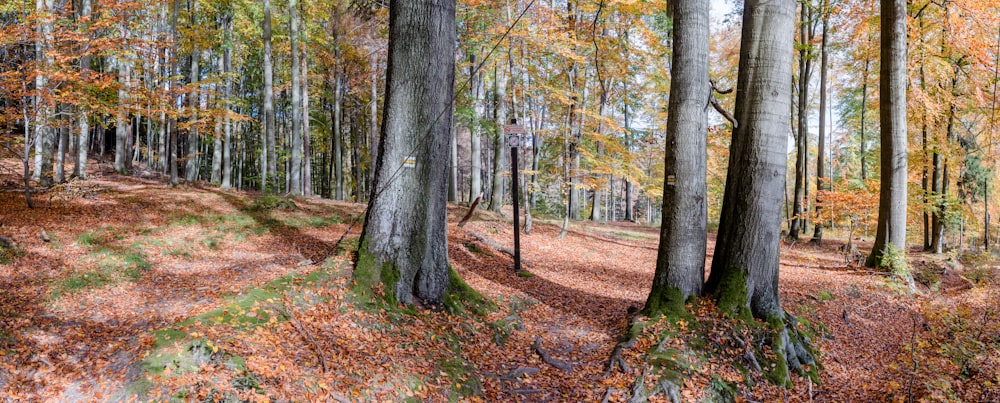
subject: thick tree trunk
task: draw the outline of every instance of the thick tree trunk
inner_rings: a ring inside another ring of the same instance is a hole
[[[771,346],[779,359],[772,373],[782,377],[776,382],[785,386],[790,383],[787,373],[788,367],[799,368],[802,363],[812,364],[811,358],[805,350],[782,309],[778,292],[778,281],[781,211],[786,170],[787,130],[788,121],[785,112],[789,107],[794,24],[795,0],[762,1],[749,0],[745,3],[735,116],[738,125],[734,132],[717,243],[711,273],[704,290],[715,298],[721,311],[746,319],[752,316],[767,321],[777,334]]]
[[[434,160],[435,156],[447,155],[452,121],[456,29],[454,0],[396,0],[390,7],[389,57],[382,131],[375,181],[362,236],[355,278],[371,285],[392,281],[385,288],[402,303],[441,304],[450,284],[447,251],[446,193],[448,165]]]
[[[187,137],[188,143],[188,148],[185,172],[185,180],[189,182],[197,181],[198,167],[200,163],[199,148],[199,139],[198,128],[196,124],[192,124]],[[200,51],[195,43],[192,50],[190,68],[190,83],[196,86],[200,81],[200,65],[199,67]],[[200,92],[195,86],[189,96],[189,107],[191,110],[191,121],[198,121],[198,112],[200,105],[199,96]],[[198,6],[198,1],[193,1],[193,8],[191,11],[191,26],[193,27],[197,24]]]
[[[42,186],[51,186],[53,179],[53,165],[54,141],[53,130],[49,121],[52,110],[51,99],[48,94],[50,91],[48,74],[52,64],[52,59],[48,52],[53,40],[53,23],[54,15],[50,15],[53,11],[53,0],[36,0],[36,11],[42,18],[38,25],[38,37],[35,43],[36,57],[41,64],[35,78],[35,89],[36,93],[35,102],[36,125],[34,145],[35,149],[35,169],[33,177]]]
[[[666,143],[672,145],[666,149],[664,178],[662,219],[656,267],[652,288],[645,305],[645,311],[650,314],[666,310],[682,310],[687,297],[700,296],[703,285],[707,230],[706,177],[706,159],[707,115],[705,105],[711,90],[708,67],[709,43],[709,4],[701,0],[678,0],[673,3],[674,31],[671,71],[672,82],[667,124]]]
[[[881,56],[880,85],[881,155],[881,174],[880,197],[877,232],[872,251],[866,262],[867,267],[883,267],[886,263],[883,258],[891,247],[899,257],[905,256],[907,204],[907,174],[906,77],[906,41],[906,0],[884,0],[881,4]],[[903,269],[894,266],[890,269]]]
[[[116,126],[114,168],[119,174],[127,174],[126,160],[128,155],[126,146],[127,142],[129,121],[128,112],[125,106],[129,97],[130,76],[127,60],[121,56],[117,58],[118,68],[118,76],[120,84],[118,92],[118,110],[116,114]]]

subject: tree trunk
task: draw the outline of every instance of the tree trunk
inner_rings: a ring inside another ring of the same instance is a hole
[[[867,267],[884,267],[887,263],[884,258],[891,247],[900,258],[905,255],[907,204],[907,141],[906,112],[906,41],[906,0],[884,0],[881,4],[881,63],[880,74],[881,172],[880,197],[877,232],[872,251],[866,262]],[[900,267],[891,267],[891,269],[903,269]]]
[[[35,79],[36,102],[35,157],[35,170],[33,177],[41,186],[46,187],[52,184],[54,141],[53,130],[49,122],[52,109],[52,99],[47,95],[50,91],[48,74],[52,66],[52,58],[49,54],[49,48],[53,40],[53,20],[56,16],[49,14],[53,12],[53,0],[36,0],[36,12],[43,17],[38,26],[38,37],[35,42],[37,59],[40,63]]]
[[[470,89],[472,93],[472,98],[474,113],[473,122],[470,127],[470,169],[470,195],[469,200],[473,200],[483,192],[482,179],[482,163],[481,122],[484,117],[483,95],[484,91],[483,85],[482,74],[477,69],[479,62],[474,52],[470,52]]]
[[[506,91],[507,85],[506,78],[502,77],[502,69],[495,68],[494,73],[495,78],[494,83],[495,87],[494,102],[494,121],[497,127],[494,139],[493,180],[493,185],[488,210],[496,212],[501,212],[501,208],[504,200],[504,190],[503,169],[505,152],[506,148],[504,138],[503,127],[507,123],[507,110]],[[516,173],[512,173],[511,180],[517,180]]]
[[[312,186],[311,147],[310,122],[309,91],[308,66],[308,55],[305,43],[301,47],[301,62],[302,85],[302,125],[303,147],[303,166],[302,170],[303,192],[304,196],[313,196]]]
[[[303,146],[302,123],[302,108],[300,50],[300,21],[298,0],[289,0],[290,25],[291,61],[291,70],[292,86],[291,90],[292,114],[291,153],[290,168],[288,173],[289,181],[289,193],[295,195],[303,195],[302,180],[302,152]]]
[[[822,38],[820,48],[821,55],[820,66],[820,98],[816,177],[817,181],[817,187],[815,209],[815,224],[813,236],[811,242],[818,245],[822,243],[823,231],[823,221],[820,216],[822,203],[820,192],[831,189],[826,179],[825,165],[826,147],[826,119],[828,60],[827,42],[828,36],[828,22],[829,14],[827,0],[821,0],[822,26]]]
[[[78,123],[79,129],[76,164],[74,170],[74,175],[83,180],[87,179],[87,173],[88,143],[90,136],[89,115],[88,105],[79,105]],[[87,83],[89,76],[89,72],[91,68],[91,57],[88,53],[81,56],[80,61],[81,80]],[[92,10],[91,0],[82,0],[80,13],[81,19],[87,20],[86,25],[89,26],[89,21]],[[89,34],[86,37],[89,45]]]
[[[402,303],[441,304],[450,284],[447,251],[447,164],[434,161],[435,156],[446,155],[449,146],[454,82],[454,58],[456,35],[454,0],[411,0],[391,3],[390,11],[389,56],[383,124],[375,182],[367,213],[354,278],[371,286],[388,281],[386,291]]]
[[[795,176],[793,194],[792,224],[789,230],[789,239],[799,240],[800,230],[804,228],[805,214],[805,195],[808,182],[807,166],[808,162],[808,109],[810,57],[809,44],[807,36],[809,16],[808,9],[808,1],[801,1],[800,6],[799,35],[798,92],[796,153]]]
[[[264,77],[263,100],[263,139],[266,144],[262,147],[261,166],[261,192],[268,192],[270,182],[276,174],[277,168],[275,150],[275,121],[273,79],[272,34],[270,0],[263,0],[263,8],[264,16],[262,24],[263,35],[263,73]]]
[[[646,314],[653,314],[666,310],[683,311],[687,297],[700,296],[704,279],[707,227],[706,178],[706,155],[707,116],[705,101],[711,95],[708,66],[709,44],[709,3],[701,0],[678,0],[673,3],[674,31],[671,71],[672,82],[667,124],[666,143],[672,145],[666,149],[665,161],[662,220],[656,267],[652,288],[645,305]]]
[[[335,200],[344,200],[344,184],[343,161],[343,132],[342,128],[343,78],[337,71],[335,78],[333,120],[333,132],[332,141],[333,159],[335,179]]]
[[[789,107],[791,87],[790,83],[793,43],[795,0],[764,1],[750,0],[745,3],[744,11],[735,115],[738,126],[734,131],[717,242],[710,276],[704,290],[715,297],[720,311],[746,319],[752,316],[767,321],[777,334],[770,345],[778,356],[777,367],[771,371],[779,385],[789,385],[788,368],[801,369],[801,363],[812,364],[811,358],[805,350],[781,307],[778,286],[781,210],[786,171],[787,129],[788,121],[785,112]]]
[[[193,45],[190,67],[190,82],[193,86],[192,91],[188,96],[192,123],[188,132],[188,148],[185,172],[185,179],[189,182],[193,182],[197,180],[197,168],[200,160],[199,151],[199,137],[197,124],[195,123],[198,119],[198,111],[200,106],[199,93],[197,86],[200,81],[200,68],[199,64],[200,52],[197,46],[197,41],[192,41]],[[199,9],[198,5],[199,1],[193,1],[191,13],[191,29],[197,24],[197,17]]]
[[[225,33],[225,44],[223,54],[224,89],[225,107],[223,149],[222,178],[221,189],[228,189],[232,187],[232,174],[233,170],[232,157],[232,149],[233,151],[232,138],[233,124],[231,116],[232,112],[232,105],[230,102],[232,98],[233,77],[232,66],[232,50],[233,46],[232,33],[232,15],[228,14],[223,17],[223,22]]]

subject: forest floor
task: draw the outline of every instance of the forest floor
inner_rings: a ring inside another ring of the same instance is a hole
[[[441,311],[380,306],[358,297],[351,278],[351,250],[357,247],[363,205],[309,198],[281,199],[196,185],[171,188],[154,178],[123,177],[94,169],[91,180],[70,182],[35,196],[36,208],[26,209],[14,176],[0,175],[0,234],[15,242],[0,257],[0,401],[119,401],[141,399],[284,401],[623,401],[643,373],[639,346],[625,356],[630,370],[605,374],[605,365],[633,310],[643,306],[655,265],[658,229],[629,223],[601,224],[574,223],[566,238],[557,238],[559,227],[537,221],[533,231],[521,237],[526,277],[513,273],[511,257],[504,251],[512,245],[511,225],[495,213],[482,213],[462,229],[455,224],[466,210],[454,205],[449,212],[449,254],[456,273],[493,303]],[[783,306],[813,338],[822,364],[817,383],[798,376],[789,390],[746,378],[732,369],[732,357],[722,352],[684,370],[681,392],[684,402],[700,398],[707,383],[724,381],[741,385],[733,392],[737,401],[905,401],[910,399],[995,402],[1000,396],[1000,314],[997,270],[991,258],[965,253],[939,257],[917,252],[909,254],[921,293],[911,296],[904,285],[888,276],[845,264],[840,241],[830,240],[820,246],[802,243],[783,244],[780,280]],[[692,307],[701,323],[720,323],[709,303]],[[725,336],[708,332],[709,346],[722,346]]]

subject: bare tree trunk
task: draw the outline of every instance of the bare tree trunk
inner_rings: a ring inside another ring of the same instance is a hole
[[[747,0],[744,9],[735,117],[738,124],[733,136],[719,231],[712,267],[705,291],[714,297],[720,311],[748,320],[751,316],[767,321],[775,333],[771,343],[772,350],[778,353],[777,366],[770,371],[779,385],[790,385],[789,368],[801,370],[801,364],[814,364],[781,306],[778,289],[781,207],[786,173],[787,121],[791,87],[790,83],[795,15],[795,0],[762,1]]]
[[[302,182],[302,150],[303,146],[302,123],[302,108],[300,50],[300,21],[298,0],[289,0],[290,26],[291,59],[292,93],[291,97],[292,107],[291,158],[289,173],[289,193],[296,195],[303,195]]]
[[[303,146],[303,195],[308,196],[313,196],[312,185],[311,148],[309,95],[308,62],[308,55],[306,47],[304,43],[301,47],[302,54],[301,59],[302,89],[302,124]]]
[[[223,153],[223,171],[221,189],[228,189],[232,187],[232,173],[233,169],[232,158],[233,145],[232,140],[233,123],[231,118],[232,106],[230,102],[232,98],[233,77],[232,66],[232,50],[233,46],[232,31],[232,14],[227,14],[223,16],[223,22],[225,33],[225,44],[223,54],[224,90],[224,95],[226,102],[224,124]]]
[[[700,295],[704,279],[704,268],[707,243],[706,163],[707,111],[704,104],[711,94],[708,66],[709,48],[709,4],[701,0],[678,0],[673,3],[674,31],[671,71],[672,82],[668,115],[666,142],[672,146],[667,148],[665,159],[662,220],[656,268],[652,288],[643,310],[650,315],[666,311],[683,312],[686,298]]]
[[[90,133],[89,118],[89,110],[87,105],[80,105],[77,119],[79,128],[76,165],[74,169],[74,175],[80,179],[87,180],[87,172],[86,174]],[[89,53],[85,53],[80,59],[81,80],[87,82],[91,65],[91,57]],[[89,25],[90,16],[92,11],[91,0],[81,0],[80,18],[88,21],[86,25]],[[90,46],[89,40],[90,36],[87,34],[87,48]]]
[[[273,75],[271,8],[270,0],[263,0],[263,6],[264,16],[262,24],[263,35],[263,73],[264,77],[263,100],[263,118],[264,130],[263,139],[266,144],[262,148],[261,167],[261,191],[266,191],[270,189],[269,185],[276,174],[277,168],[275,150],[275,124]]]
[[[821,0],[822,26],[822,38],[820,48],[821,55],[820,66],[820,97],[817,160],[817,184],[814,233],[811,241],[815,244],[821,244],[823,235],[823,221],[820,217],[822,203],[820,192],[831,189],[826,179],[825,165],[826,147],[826,119],[828,60],[828,51],[827,47],[829,10],[828,0]]]
[[[344,183],[343,160],[343,139],[342,120],[343,78],[338,71],[335,73],[335,88],[333,116],[333,129],[332,144],[335,181],[335,200],[344,200]]]
[[[503,69],[495,68],[494,73],[495,78],[494,83],[494,121],[497,127],[494,137],[493,182],[492,192],[488,210],[496,212],[501,212],[504,196],[504,189],[503,170],[505,151],[503,127],[507,123],[507,102],[506,98],[507,78],[503,77]],[[516,173],[512,173],[511,180],[517,180]]]
[[[906,0],[884,0],[881,4],[881,67],[880,72],[881,174],[880,197],[877,233],[872,252],[866,261],[867,267],[883,267],[886,263],[883,258],[891,248],[901,256],[905,256],[907,203],[907,150],[906,103],[906,41]],[[900,267],[893,267],[890,269],[903,269]]]
[[[483,98],[484,92],[482,74],[477,69],[479,62],[474,52],[470,52],[470,72],[471,78],[470,89],[472,93],[472,97],[474,109],[474,121],[470,128],[471,133],[470,138],[470,161],[471,165],[470,174],[470,195],[469,200],[473,200],[483,192],[482,179],[482,147],[481,138],[482,126],[481,122],[484,117],[484,111]]]
[[[390,10],[389,56],[383,124],[375,182],[368,209],[354,276],[357,281],[372,286],[385,282],[387,293],[401,303],[441,304],[450,285],[447,249],[446,194],[448,164],[435,163],[434,156],[445,155],[449,146],[454,82],[454,58],[456,35],[454,0],[412,0],[393,4]]]

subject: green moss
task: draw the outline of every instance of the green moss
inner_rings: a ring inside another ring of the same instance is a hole
[[[824,291],[820,291],[817,295],[817,299],[820,301],[829,301],[835,299],[835,298],[830,292],[823,290]]]
[[[722,277],[715,294],[718,310],[734,318],[741,319],[748,323],[753,322],[753,317],[748,305],[747,272],[741,268],[735,267],[730,267]]]
[[[534,277],[534,274],[529,271],[523,269],[521,270],[516,272],[517,276],[523,278],[530,278]]]
[[[457,315],[463,314],[468,312],[480,316],[485,316],[497,309],[496,305],[477,291],[469,286],[458,274],[453,268],[449,266],[449,290],[446,294],[443,302],[449,313]]]
[[[358,250],[353,276],[354,282],[351,293],[356,302],[368,307],[380,305],[385,308],[395,308],[399,305],[395,289],[401,275],[395,265],[389,262],[380,263],[376,257],[368,251],[367,243],[363,243]]]
[[[654,286],[641,313],[647,316],[652,317],[660,315],[672,322],[682,318],[690,320],[695,318],[686,308],[686,300],[682,292],[678,288],[665,286]]]

